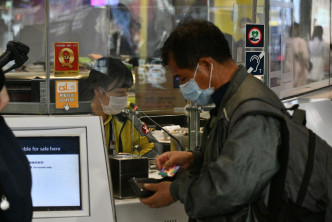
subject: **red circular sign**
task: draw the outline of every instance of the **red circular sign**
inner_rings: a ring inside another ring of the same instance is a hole
[[[261,42],[263,37],[262,32],[259,28],[255,27],[254,27],[250,29],[248,33],[248,39],[251,44],[256,45],[260,43]]]

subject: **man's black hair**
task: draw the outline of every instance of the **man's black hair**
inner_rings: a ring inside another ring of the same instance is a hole
[[[230,49],[224,35],[219,28],[212,23],[207,21],[194,19],[192,18],[187,18],[187,19],[179,23],[177,27],[173,30],[161,49],[161,54],[163,65],[166,66],[168,65],[170,53],[172,53],[174,57],[176,63],[179,68],[185,68],[194,69],[197,65],[200,58],[205,57],[210,57],[216,60],[217,62],[222,63],[231,58]]]
[[[96,61],[95,65],[90,71],[89,76],[84,82],[84,86],[82,89],[82,97],[86,100],[91,100],[94,96],[94,89],[101,87],[106,91],[111,84],[113,89],[118,88],[128,88],[132,87],[133,83],[133,77],[131,71],[118,59],[110,57],[102,57]]]

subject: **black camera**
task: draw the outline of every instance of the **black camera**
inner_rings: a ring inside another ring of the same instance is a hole
[[[20,42],[16,41],[9,41],[6,47],[7,47],[5,52],[0,56],[0,69],[1,69],[8,63],[13,60],[15,61],[15,64],[11,66],[11,67],[4,71],[2,72],[5,73],[6,73],[12,70],[13,69],[18,68],[24,64],[28,59],[28,57],[27,55],[30,50],[28,46]]]

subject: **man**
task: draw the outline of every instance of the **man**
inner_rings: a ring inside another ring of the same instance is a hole
[[[168,168],[176,164],[187,170],[190,174],[186,177],[182,177],[171,182],[167,181],[156,184],[145,184],[145,188],[156,192],[150,197],[139,200],[143,203],[154,208],[166,206],[178,200],[184,204],[187,213],[192,221],[257,221],[257,203],[267,203],[269,183],[279,167],[277,159],[277,149],[281,142],[279,121],[275,118],[261,115],[249,116],[240,119],[233,127],[231,131],[227,132],[229,117],[227,111],[228,107],[237,107],[240,102],[248,98],[260,98],[274,104],[281,104],[279,98],[259,80],[247,73],[243,66],[239,66],[232,60],[229,48],[222,32],[211,22],[190,19],[184,21],[177,26],[166,41],[162,49],[163,64],[180,80],[180,89],[185,99],[191,100],[199,105],[206,105],[214,102],[216,106],[210,113],[211,117],[205,126],[201,146],[186,152],[177,151],[164,153],[155,160],[159,170],[163,167]]]

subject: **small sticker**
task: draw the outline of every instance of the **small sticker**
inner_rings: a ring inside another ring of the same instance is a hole
[[[143,124],[141,129],[144,134],[149,134],[150,132],[146,124]]]
[[[78,81],[76,80],[66,80],[62,81],[56,81],[56,93],[55,91],[56,97],[56,109],[64,109],[67,111],[71,108],[78,108]]]
[[[264,47],[264,25],[250,24],[246,24],[246,47]]]
[[[255,75],[264,75],[264,51],[248,51],[250,52],[246,52],[246,66],[247,72],[252,74]]]

